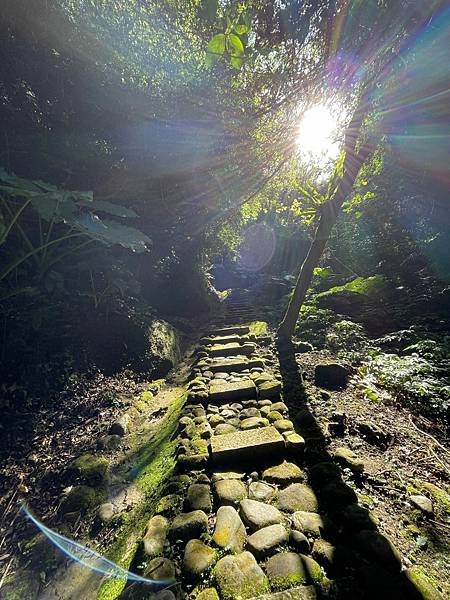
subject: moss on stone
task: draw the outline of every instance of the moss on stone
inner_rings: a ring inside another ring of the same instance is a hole
[[[253,321],[246,324],[249,328],[249,334],[252,334],[258,336],[267,335],[268,331],[268,323],[263,321]]]
[[[450,514],[450,494],[443,489],[429,482],[424,482],[421,487],[425,490],[431,495],[433,500],[446,512]]]
[[[109,461],[104,457],[91,454],[85,454],[72,461],[70,469],[75,471],[82,480],[89,485],[94,486],[98,485],[104,482],[109,464]]]
[[[68,513],[68,512],[85,511],[91,509],[106,501],[107,496],[105,490],[93,488],[85,485],[77,486],[71,489],[62,503],[61,508],[63,512]]]
[[[154,396],[152,392],[148,390],[145,390],[147,391],[142,392],[140,398],[141,402],[148,403],[154,398]]]
[[[147,411],[148,407],[147,403],[141,400],[137,400],[134,404],[134,407],[141,413],[145,413],[143,412]]]
[[[420,593],[423,600],[439,600],[443,597],[437,590],[433,584],[432,579],[426,575],[422,568],[416,566],[411,568],[407,572],[407,576],[414,586]]]
[[[124,516],[124,522],[121,528],[117,533],[117,538],[106,554],[107,558],[124,568],[128,570],[137,551],[149,519],[152,515],[158,498],[164,485],[172,474],[175,464],[175,456],[176,440],[170,440],[176,428],[178,420],[186,395],[178,393],[151,440],[143,449],[134,465],[135,481],[136,486],[143,492],[143,500]],[[127,582],[120,580],[108,580],[100,588],[97,594],[97,600],[115,600],[119,598]]]

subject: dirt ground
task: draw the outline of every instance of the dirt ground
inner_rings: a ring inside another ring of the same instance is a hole
[[[450,445],[433,422],[412,413],[393,400],[389,403],[367,399],[355,376],[344,390],[325,393],[314,385],[314,366],[319,363],[337,359],[324,350],[297,355],[297,363],[303,373],[311,410],[326,433],[332,452],[340,447],[350,448],[364,463],[364,474],[356,479],[348,469],[344,470],[347,482],[357,493],[361,504],[372,512],[379,524],[379,530],[390,538],[403,556],[405,566],[419,566],[442,592],[445,598],[450,598]],[[423,494],[433,501],[434,515],[428,518],[410,502],[410,495]],[[338,436],[329,424],[343,419],[345,423],[344,436]],[[378,443],[372,435],[367,435],[365,425],[379,434],[385,443]]]

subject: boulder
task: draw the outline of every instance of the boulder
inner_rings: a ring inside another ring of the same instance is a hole
[[[203,590],[196,596],[196,600],[219,600],[219,597],[216,589],[211,587],[212,588],[207,588]]]
[[[425,496],[421,495],[411,495],[409,499],[412,505],[422,511],[426,515],[430,517],[433,516],[434,512],[433,508],[433,504],[431,500]]]
[[[149,561],[147,565],[143,574],[145,578],[146,577],[154,580],[161,581],[173,582],[175,578],[175,567],[172,561],[166,558],[161,557],[157,557]]]
[[[186,545],[184,555],[182,568],[185,575],[189,577],[196,578],[213,566],[217,560],[218,556],[217,551],[203,543],[200,539],[190,539]]]
[[[198,510],[209,512],[212,510],[212,505],[210,491],[210,486],[207,484],[199,483],[195,483],[190,485],[188,489],[186,499],[185,501],[186,509],[191,511]]]
[[[281,491],[278,498],[278,507],[282,510],[289,512],[303,511],[312,512],[317,512],[318,508],[318,502],[316,496],[311,488],[301,483],[293,483]]]
[[[282,486],[292,483],[305,481],[305,473],[296,465],[290,462],[284,461],[280,464],[269,468],[262,472],[262,478],[268,482]]]
[[[240,428],[245,431],[251,429],[255,429],[268,426],[269,422],[265,419],[257,417],[251,417],[249,418],[243,419],[240,423]]]
[[[215,482],[223,480],[233,479],[237,479],[241,480],[245,478],[245,472],[226,471],[217,471],[213,473],[212,477],[212,481]]]
[[[310,544],[308,539],[305,534],[297,530],[292,529],[290,533],[290,541],[291,545],[295,547],[298,552],[303,553],[310,553]]]
[[[312,552],[312,556],[321,566],[325,568],[328,572],[332,570],[335,560],[336,549],[332,544],[322,539],[319,539],[314,542]]]
[[[290,588],[294,586],[311,582],[318,583],[323,580],[323,573],[319,565],[310,557],[292,552],[283,552],[269,558],[266,564],[266,571],[272,588],[276,590],[282,590]]]
[[[206,532],[208,527],[208,519],[206,514],[201,509],[186,513],[182,513],[176,516],[171,525],[169,533],[172,540],[179,540],[186,541],[192,538],[198,538],[201,534]]]
[[[237,598],[244,600],[260,595],[268,590],[268,582],[264,573],[250,552],[246,551],[234,556],[226,556],[219,560],[214,570],[215,580],[219,589],[220,595],[223,600],[234,600]]]
[[[240,514],[245,524],[249,526],[252,530],[256,530],[275,524],[280,524],[283,520],[283,516],[280,511],[276,508],[267,504],[253,500],[247,499],[240,502]]]
[[[318,364],[315,368],[315,384],[319,387],[323,387],[328,389],[337,390],[345,388],[347,384],[349,373],[348,368],[341,364],[337,363],[328,363],[324,364]]]
[[[218,481],[214,484],[214,489],[219,505],[236,505],[247,496],[247,490],[245,484],[241,481],[237,479],[230,479]]]
[[[249,486],[249,497],[250,499],[262,502],[269,502],[275,497],[276,493],[276,489],[272,486],[260,481],[253,481]]]
[[[288,533],[283,525],[279,524],[275,524],[261,529],[250,535],[247,541],[247,548],[254,554],[257,559],[261,559],[268,555],[273,553],[279,545],[287,542],[289,538]]]
[[[248,407],[250,408],[243,409],[240,413],[240,417],[242,420],[247,419],[251,417],[261,417],[261,414],[259,410],[255,407]]]
[[[142,541],[143,545],[143,551],[146,557],[153,558],[162,555],[164,550],[164,547],[169,527],[169,523],[167,519],[160,515],[158,515],[151,518],[148,523],[145,535]]]
[[[149,346],[149,354],[151,357],[154,378],[165,376],[169,370],[173,368],[181,359],[179,334],[175,328],[167,322],[162,320],[154,320],[148,329],[147,335]]]
[[[316,513],[304,511],[295,511],[292,516],[292,525],[293,529],[297,530],[309,536],[318,538],[322,536],[324,531],[328,525],[328,522],[323,517]]]
[[[293,456],[298,456],[303,453],[305,446],[305,441],[303,437],[293,431],[286,431],[288,432],[283,432],[283,436],[285,439],[286,448],[289,453]]]
[[[228,423],[222,423],[218,425],[217,425],[215,429],[214,430],[214,435],[223,435],[231,433],[234,433],[238,429],[232,425]]]
[[[345,468],[349,468],[354,474],[361,475],[364,471],[364,462],[358,458],[356,454],[351,450],[347,448],[337,448],[333,453],[333,457],[336,462]]]
[[[288,412],[288,408],[286,404],[283,402],[279,401],[272,404],[271,408],[273,411],[277,411],[283,414]]]
[[[213,541],[220,547],[235,553],[242,552],[247,537],[245,528],[237,511],[232,506],[221,506],[217,512],[215,528],[213,535]]]
[[[294,427],[292,421],[288,419],[281,419],[274,422],[273,425],[277,430],[283,433],[283,432],[292,431]]]

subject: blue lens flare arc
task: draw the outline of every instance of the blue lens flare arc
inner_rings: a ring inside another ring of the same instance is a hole
[[[31,513],[24,503],[20,508],[33,523],[46,537],[55,546],[64,554],[77,563],[94,572],[107,577],[135,583],[139,583],[158,588],[172,586],[177,583],[175,579],[156,580],[147,578],[131,572],[125,569],[93,550],[58,533],[47,527]]]

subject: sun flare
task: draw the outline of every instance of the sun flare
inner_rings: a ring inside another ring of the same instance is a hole
[[[329,108],[324,105],[317,105],[307,110],[302,117],[298,129],[296,141],[300,153],[305,160],[322,164],[337,158],[339,151],[339,145],[336,139],[336,135],[338,127],[337,120]]]

